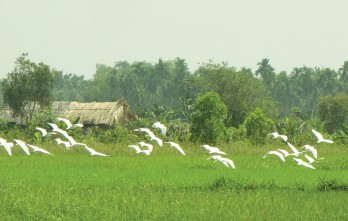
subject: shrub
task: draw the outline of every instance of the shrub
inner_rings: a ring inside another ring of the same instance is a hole
[[[257,108],[256,110],[248,115],[243,124],[246,130],[246,134],[247,136],[253,144],[264,144],[266,140],[267,135],[269,134],[273,127],[274,123],[271,119],[267,118],[261,109]]]
[[[227,117],[227,108],[225,104],[221,100],[218,94],[214,92],[208,92],[198,97],[196,101],[193,106],[193,110],[189,117],[191,121],[190,129],[191,135],[191,140],[195,142],[197,141],[202,142],[214,144],[218,143],[223,140],[225,128],[224,121]]]

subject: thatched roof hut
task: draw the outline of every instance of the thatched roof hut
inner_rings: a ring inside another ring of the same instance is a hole
[[[137,118],[132,112],[130,107],[123,98],[116,102],[97,102],[85,103],[65,101],[57,101],[53,102],[52,107],[53,114],[58,117],[63,117],[71,120],[72,122],[79,118],[79,123],[82,123],[87,126],[90,125],[95,125],[103,127],[112,127],[116,123],[124,124]],[[18,124],[24,124],[19,118],[12,118],[10,109],[3,109],[1,115],[5,118],[10,122],[14,122]]]

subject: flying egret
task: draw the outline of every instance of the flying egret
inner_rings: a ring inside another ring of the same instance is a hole
[[[287,142],[288,138],[286,135],[282,135],[277,132],[272,132],[274,133],[267,134],[273,136],[273,138],[277,138],[280,137],[283,141]]]
[[[276,149],[281,153],[282,153],[284,157],[286,157],[294,155],[295,154],[291,154],[287,151],[283,149]]]
[[[322,135],[322,134],[317,131],[313,129],[312,130],[312,131],[317,138],[317,142],[319,143],[323,142],[332,144],[333,143],[334,143],[332,140],[324,139]]]
[[[14,142],[21,147],[24,152],[28,155],[30,155],[29,149],[28,148],[25,142],[22,141],[17,139],[14,139]]]
[[[182,155],[186,155],[182,148],[179,146],[180,145],[174,142],[164,142],[167,143],[172,147],[176,148]]]
[[[36,127],[36,130],[40,131],[42,135],[42,137],[44,137],[51,134],[57,134],[54,132],[46,132],[48,131],[44,128],[38,127]]]
[[[263,157],[264,160],[267,156],[268,155],[275,155],[279,157],[279,159],[283,161],[284,163],[285,161],[285,159],[283,154],[277,151],[268,151]]]
[[[71,147],[77,145],[84,146],[87,144],[81,143],[76,142],[74,138],[69,135],[65,130],[60,129],[57,125],[52,123],[48,123],[53,129],[53,131],[60,133],[62,135],[70,142],[71,146]]]
[[[298,158],[292,158],[298,163],[296,164],[304,166],[308,168],[315,169],[312,165],[306,162],[305,162],[302,160]]]
[[[12,156],[12,152],[11,148],[13,147],[13,142],[7,142],[5,139],[1,138],[0,141],[0,145],[4,147],[9,156]]]
[[[39,147],[33,145],[27,144],[28,147],[32,148],[34,152],[40,152],[46,154],[48,154],[53,155],[51,153],[46,150],[43,149]]]
[[[206,145],[202,145],[203,148],[209,151],[208,153],[211,154],[220,154],[225,155],[227,154],[219,149],[220,148],[210,146],[205,144]]]
[[[137,143],[140,144],[141,147],[145,146],[146,148],[147,146],[148,151],[149,149],[151,153],[153,149],[153,145],[148,143],[146,143],[142,141],[142,142]]]
[[[56,141],[58,145],[63,144],[67,150],[68,149],[72,146],[71,145],[70,142],[61,140],[60,138],[56,138],[55,141]]]
[[[311,164],[319,162],[319,160],[323,160],[325,158],[322,158],[314,159],[306,154],[304,155],[306,159],[307,159],[309,164]]]
[[[162,139],[161,139],[157,137],[151,137],[150,140],[156,141],[159,146],[163,146],[163,143]]]
[[[206,159],[212,159],[216,161],[214,162],[218,161],[222,163],[227,167],[231,167],[231,168],[235,169],[235,167],[234,163],[231,159],[225,158],[219,155],[212,155],[214,156],[210,156],[210,157]]]
[[[67,126],[66,129],[69,129],[73,127],[81,127],[79,128],[83,127],[83,124],[72,124],[70,120],[65,118],[58,117],[57,120],[59,121],[63,121],[66,125]]]
[[[297,148],[294,147],[291,143],[287,142],[286,141],[287,144],[293,152],[291,155],[293,155],[297,157],[301,154],[304,152],[302,151],[298,151]]]
[[[90,156],[108,156],[108,155],[98,152],[91,148],[86,145],[84,145],[85,149],[90,153]]]
[[[140,149],[140,147],[136,145],[128,145],[128,147],[132,148],[136,151],[137,155],[139,153],[144,153],[146,155],[150,155],[151,151],[152,150],[148,149],[144,150]]]
[[[303,148],[308,151],[311,152],[314,158],[317,159],[317,149],[314,148],[314,147],[307,144],[302,147]]]
[[[167,127],[159,122],[155,122],[152,126],[154,128],[159,128],[161,132],[162,135],[165,136],[166,136]]]

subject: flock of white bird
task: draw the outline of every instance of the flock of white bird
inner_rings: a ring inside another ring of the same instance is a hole
[[[63,144],[68,150],[74,146],[82,146],[87,151],[88,151],[91,156],[108,156],[108,155],[98,152],[88,146],[87,144],[76,142],[74,138],[69,135],[67,131],[75,127],[83,127],[83,124],[72,124],[68,119],[62,118],[57,118],[57,121],[63,121],[67,127],[64,129],[59,128],[57,124],[53,123],[47,123],[52,127],[52,131],[48,132],[45,128],[37,127],[36,128],[41,134],[42,137],[47,137],[53,135],[57,135],[63,137],[67,140],[63,140],[59,138],[54,139],[57,145]],[[40,153],[52,155],[50,152],[44,149],[28,143],[24,141],[18,139],[14,139],[13,142],[8,142],[6,139],[0,138],[0,146],[4,147],[7,152],[9,156],[12,156],[12,150],[15,146],[19,146],[27,155],[31,155],[31,152],[40,152]]]
[[[275,138],[279,138],[283,140],[287,145],[289,147],[289,151],[284,149],[280,149],[268,151],[263,157],[264,159],[269,155],[274,155],[278,157],[282,162],[286,162],[286,158],[289,157],[296,161],[297,165],[306,167],[312,169],[317,169],[312,165],[315,163],[320,162],[318,161],[325,159],[323,158],[318,158],[318,152],[316,148],[315,147],[308,144],[303,145],[299,150],[295,147],[288,141],[288,137],[286,135],[282,135],[277,132],[274,132],[269,134],[271,136],[275,139]],[[317,139],[317,143],[327,143],[332,144],[333,142],[332,140],[326,139],[323,138],[322,134],[317,131],[313,129],[312,130],[313,134],[315,135]]]
[[[318,158],[318,152],[316,148],[308,144],[305,145],[299,150],[290,143],[286,135],[282,135],[277,132],[268,134],[274,138],[281,138],[287,145],[290,150],[280,149],[268,151],[263,157],[264,160],[269,155],[276,155],[282,162],[286,162],[286,158],[290,157],[297,162],[298,165],[313,169],[316,168],[312,165],[325,158]],[[58,122],[64,122],[66,126],[64,129],[60,128],[56,123],[48,123],[53,130],[48,132],[45,128],[35,127],[40,132],[42,137],[48,137],[52,135],[56,135],[60,137],[53,139],[57,145],[63,145],[68,150],[75,146],[81,146],[92,156],[110,156],[103,153],[98,152],[90,147],[86,144],[77,142],[73,137],[68,134],[69,130],[75,127],[83,127],[83,124],[72,124],[68,119],[62,118],[57,118]],[[45,154],[53,155],[46,150],[18,139],[14,139],[12,143],[2,138],[0,138],[0,146],[4,147],[9,156],[12,156],[12,148],[19,146],[28,156],[33,152],[39,152]],[[228,155],[217,147],[215,147],[205,144],[201,146],[210,155],[206,160],[212,160],[215,162],[219,162],[229,168],[236,169],[234,162],[228,158],[224,156]],[[133,130],[136,132],[144,133],[144,135],[158,147],[162,147],[166,144],[171,147],[175,148],[181,155],[186,155],[184,151],[179,144],[171,141],[165,142],[157,136],[148,128],[139,128]],[[148,156],[153,152],[154,144],[149,143],[142,141],[135,144],[128,145],[129,148],[133,148],[136,154],[144,154]],[[166,137],[167,130],[166,126],[159,122],[155,122],[152,126],[152,128],[159,129],[162,136]],[[326,139],[318,132],[312,128],[312,131],[317,138],[317,143],[333,143],[333,141]]]

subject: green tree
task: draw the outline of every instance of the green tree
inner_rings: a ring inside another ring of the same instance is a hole
[[[27,124],[31,119],[36,109],[44,109],[50,106],[53,99],[52,93],[52,89],[54,86],[54,81],[55,71],[50,69],[50,67],[42,63],[37,64],[27,59],[28,54],[22,54],[16,61],[14,70],[8,74],[6,79],[3,82],[3,88],[4,104],[9,106],[14,116],[19,116],[23,118]]]
[[[320,119],[324,122],[325,127],[328,132],[331,133],[335,131],[340,128],[341,124],[342,124],[348,120],[348,94],[341,93],[341,94],[331,96],[329,95],[320,97],[319,106],[318,104],[319,111],[319,115]]]
[[[255,73],[257,76],[260,75],[264,82],[266,86],[271,87],[273,87],[274,80],[275,78],[275,74],[274,70],[275,70],[269,63],[269,59],[265,58],[260,62],[258,64],[257,62],[258,68],[255,72]]]
[[[246,129],[246,132],[249,139],[250,139],[252,143],[257,144],[264,144],[268,135],[272,129],[274,125],[274,122],[270,119],[265,116],[261,109],[257,108],[255,111],[250,113],[245,120],[243,124],[243,125]]]
[[[193,106],[193,110],[190,116],[191,123],[190,128],[192,141],[197,141],[214,144],[220,142],[224,138],[224,134],[225,128],[224,121],[227,116],[227,108],[225,104],[221,100],[218,94],[214,92],[208,92],[198,97],[196,101]]]
[[[196,94],[204,92],[213,91],[219,94],[223,102],[227,105],[229,118],[226,122],[227,126],[239,127],[244,121],[247,115],[258,107],[262,109],[268,116],[272,116],[276,115],[278,111],[274,101],[270,96],[262,81],[256,78],[248,72],[238,71],[233,67],[229,67],[225,64],[219,64],[210,63],[201,65],[194,75],[187,78],[184,82],[191,93]]]
[[[348,61],[345,61],[343,65],[341,66],[343,67],[340,67],[338,72],[339,76],[339,79],[344,82],[347,83],[348,81]]]

